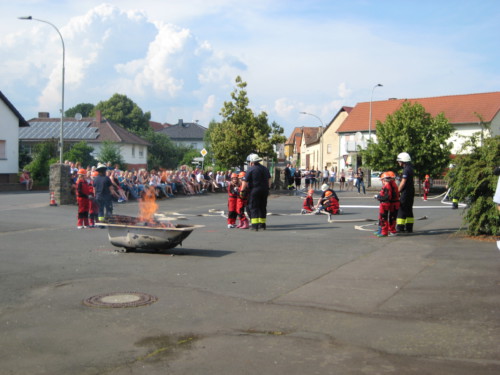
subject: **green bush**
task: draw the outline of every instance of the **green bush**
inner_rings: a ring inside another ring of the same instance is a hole
[[[485,138],[481,144],[478,138],[471,138],[467,143],[465,149],[470,153],[458,155],[454,161],[455,167],[446,175],[453,193],[459,200],[468,204],[467,208],[464,212],[464,221],[468,226],[467,230],[469,235],[500,235],[500,217],[496,205],[493,201],[493,197],[497,185],[498,177],[493,174],[494,169],[500,165],[500,136]]]

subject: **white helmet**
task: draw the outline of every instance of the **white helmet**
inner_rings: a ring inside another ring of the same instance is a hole
[[[254,154],[250,154],[247,158],[248,161],[251,162],[257,162],[262,161],[262,158],[258,156],[259,155],[252,153]]]
[[[411,158],[409,154],[405,152],[401,152],[403,153],[398,154],[397,159],[398,162],[410,162],[411,160]]]
[[[326,191],[329,187],[329,185],[328,184],[324,184],[321,186],[321,190],[324,191]]]

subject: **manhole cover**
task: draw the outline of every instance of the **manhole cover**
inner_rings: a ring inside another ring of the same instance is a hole
[[[151,304],[157,301],[159,299],[152,295],[144,293],[134,292],[125,292],[121,293],[112,293],[96,295],[83,300],[84,305],[92,307],[115,308],[137,307]]]

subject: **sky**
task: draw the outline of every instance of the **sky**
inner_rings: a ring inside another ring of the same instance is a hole
[[[0,90],[27,120],[37,117],[38,112],[49,112],[52,118],[60,116],[62,77],[62,45],[60,37],[52,26],[35,20],[18,20],[19,16],[30,16],[54,24],[61,33],[65,47],[65,110],[84,102],[95,104],[109,99],[115,93],[126,95],[145,112],[150,111],[152,121],[174,123],[181,119],[208,127],[211,120],[221,121],[220,111],[225,101],[230,101],[237,75],[246,82],[249,105],[255,113],[266,112],[270,123],[275,121],[285,129],[285,135],[289,136],[294,127],[328,125],[342,106],[354,106],[358,103],[396,98],[416,98],[500,91],[500,1],[428,0],[143,0],[76,1],[70,0],[0,0]]]

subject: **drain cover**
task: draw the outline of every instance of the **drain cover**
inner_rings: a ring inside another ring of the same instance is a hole
[[[149,294],[136,292],[124,292],[120,293],[112,293],[96,295],[83,300],[83,304],[90,307],[116,308],[137,307],[151,304],[157,301],[159,299],[157,297]]]

